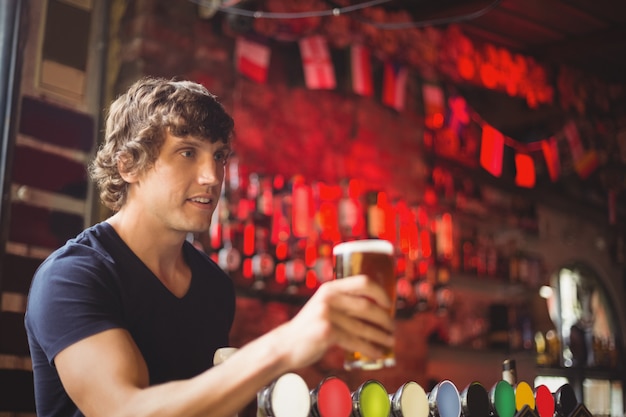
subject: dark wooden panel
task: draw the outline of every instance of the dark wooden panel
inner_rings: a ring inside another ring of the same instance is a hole
[[[0,354],[8,354],[12,355],[25,356],[29,355],[29,350],[27,341],[27,337],[24,325],[24,313],[6,312],[0,312]]]
[[[22,101],[19,132],[34,137],[45,142],[60,146],[81,150],[87,152],[93,147],[95,141],[94,122],[92,117],[85,114],[79,113],[58,107],[29,97],[24,97]]]
[[[1,267],[2,269],[2,281],[3,291],[27,294],[33,276],[37,268],[42,262],[40,259],[29,258],[10,254],[5,254]]]
[[[0,369],[0,396],[0,412],[35,412],[34,385],[32,372],[28,371],[20,370]]]
[[[19,184],[32,186],[45,190],[78,198],[85,199],[87,192],[87,175],[85,165],[60,156],[41,151],[30,147],[22,146],[16,146],[13,167],[13,175],[12,182]]]
[[[49,210],[18,203],[11,204],[10,221],[9,240],[14,242],[54,249],[59,247],[82,230],[84,225],[84,221],[82,216]]]

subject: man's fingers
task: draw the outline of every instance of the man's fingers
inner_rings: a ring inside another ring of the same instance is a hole
[[[359,352],[363,355],[372,358],[378,358],[384,356],[387,351],[391,348],[393,348],[393,336],[382,332],[379,337],[367,338],[366,335],[372,337],[373,333],[370,331],[363,331],[362,334],[365,337],[360,337],[358,333],[352,332],[347,332],[343,329],[337,328],[336,331],[337,336],[336,345],[347,351]],[[373,342],[373,340],[379,341],[386,340],[385,345]]]
[[[344,342],[349,342],[349,339],[352,339],[382,347],[390,348],[394,346],[395,340],[394,336],[390,329],[382,328],[378,326],[360,319],[355,318],[345,314],[338,314],[335,319],[333,324],[338,331],[347,336]]]
[[[339,279],[325,283],[322,287],[326,285],[334,287],[340,293],[345,293],[353,295],[359,295],[367,297],[380,306],[386,308],[391,308],[392,301],[381,286],[366,276],[364,275],[356,275],[350,277]]]
[[[390,307],[383,307],[376,303],[370,298],[365,296],[348,294],[339,294],[333,299],[332,308],[339,313],[339,316],[344,315],[348,318],[367,323],[389,333],[393,332],[394,325],[394,321],[391,315]],[[341,326],[348,331],[352,329],[348,326]]]

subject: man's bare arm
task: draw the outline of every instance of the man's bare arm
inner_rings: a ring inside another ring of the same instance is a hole
[[[256,392],[282,374],[308,365],[320,359],[330,346],[339,346],[346,349],[358,349],[370,356],[380,356],[385,347],[393,344],[392,328],[394,324],[387,314],[389,302],[381,288],[364,277],[325,283],[293,319],[241,348],[224,363],[188,380],[176,381],[148,387],[148,371],[139,351],[128,333],[121,329],[108,330],[82,340],[68,347],[57,355],[55,363],[66,391],[87,417],[112,416],[120,417],[163,416],[210,416],[221,417],[235,414],[255,398]]]

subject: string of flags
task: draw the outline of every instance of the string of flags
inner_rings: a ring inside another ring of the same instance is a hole
[[[533,188],[537,183],[536,157],[543,157],[548,178],[554,183],[562,176],[562,155],[559,144],[564,141],[570,154],[573,168],[581,179],[587,179],[600,165],[599,153],[591,146],[586,147],[576,120],[568,120],[561,130],[550,137],[529,143],[521,142],[507,136],[485,121],[469,107],[461,96],[453,95],[447,98],[442,86],[431,82],[424,82],[421,87],[425,126],[432,130],[445,132],[441,137],[450,142],[463,141],[462,131],[471,121],[479,123],[481,133],[476,157],[481,167],[495,177],[502,177],[505,147],[514,149],[515,183],[518,187]],[[326,39],[320,34],[299,39],[298,43],[305,86],[312,90],[335,90],[338,85],[333,60]],[[235,66],[239,73],[258,83],[267,83],[272,51],[269,43],[243,36],[237,36],[235,48]],[[407,85],[409,77],[409,66],[386,60],[382,65],[380,100],[382,104],[399,112],[405,111],[407,97]],[[372,53],[363,44],[354,44],[349,47],[348,63],[351,92],[364,97],[374,97],[375,85]],[[460,146],[446,144],[454,148]]]

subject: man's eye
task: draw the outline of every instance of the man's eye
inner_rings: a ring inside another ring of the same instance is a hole
[[[228,152],[218,152],[214,154],[214,159],[219,162],[221,162],[224,164],[226,164],[230,155],[230,153]]]
[[[194,156],[195,152],[192,150],[185,150],[181,152],[181,155],[186,158],[190,158]]]

